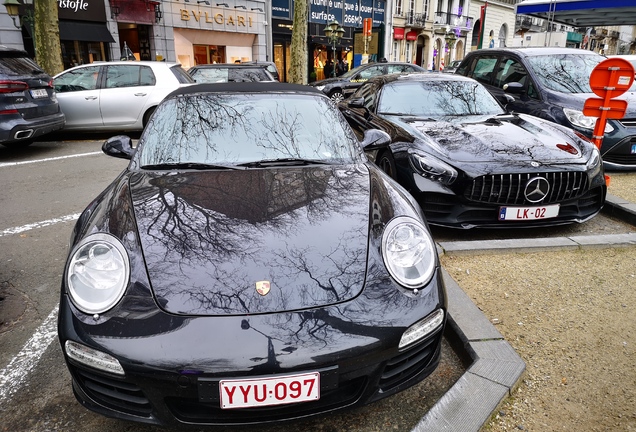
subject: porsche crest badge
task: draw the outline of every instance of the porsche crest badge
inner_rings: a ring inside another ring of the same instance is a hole
[[[256,283],[256,290],[260,295],[264,296],[268,294],[270,290],[270,282],[268,281],[259,281],[257,282]]]

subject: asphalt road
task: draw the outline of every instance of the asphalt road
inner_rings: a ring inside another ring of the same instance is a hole
[[[70,377],[65,365],[56,335],[56,307],[58,303],[60,284],[70,235],[75,219],[90,201],[127,165],[127,161],[109,157],[100,152],[104,137],[81,137],[66,141],[40,142],[21,150],[0,148],[0,235],[0,431],[75,431],[152,431],[161,429],[106,418],[93,413],[80,406],[73,396]],[[424,382],[398,395],[362,409],[310,420],[276,426],[252,428],[248,430],[289,432],[298,430],[343,431],[411,430],[425,413],[463,373],[464,366],[445,340],[442,361],[436,372]]]

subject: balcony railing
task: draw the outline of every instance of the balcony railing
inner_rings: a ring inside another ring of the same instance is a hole
[[[425,15],[421,13],[415,13],[411,11],[406,14],[406,25],[407,25],[413,28],[425,28],[425,21],[426,23]]]
[[[450,26],[453,28],[459,28],[465,30],[471,30],[474,23],[473,17],[469,17],[455,14],[449,14],[445,12],[436,12],[434,20],[435,27],[439,28],[440,27]]]

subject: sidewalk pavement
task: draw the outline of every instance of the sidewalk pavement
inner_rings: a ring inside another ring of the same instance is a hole
[[[448,296],[448,323],[447,336],[456,349],[463,350],[472,362],[463,375],[439,401],[429,410],[411,432],[441,431],[478,432],[505,398],[510,395],[522,378],[525,371],[525,363],[487,318],[475,305],[448,273],[444,269],[443,274]],[[491,253],[534,252],[557,248],[571,249],[603,247],[623,247],[636,245],[636,233],[623,234],[504,240],[437,242],[439,254],[450,253],[455,254],[485,252]],[[602,212],[632,225],[636,225],[636,205],[613,195],[608,195]]]

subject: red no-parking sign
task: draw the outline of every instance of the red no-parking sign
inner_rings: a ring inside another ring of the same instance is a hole
[[[621,95],[627,91],[631,86],[634,80],[634,68],[630,62],[621,58],[610,58],[601,62],[595,67],[590,76],[590,85],[593,92],[600,97],[596,98],[588,98],[585,103],[583,111],[584,116],[598,117],[593,134],[593,141],[599,149],[604,135],[607,119],[617,119],[623,117],[627,108],[627,101],[623,100],[613,100],[613,98]]]

